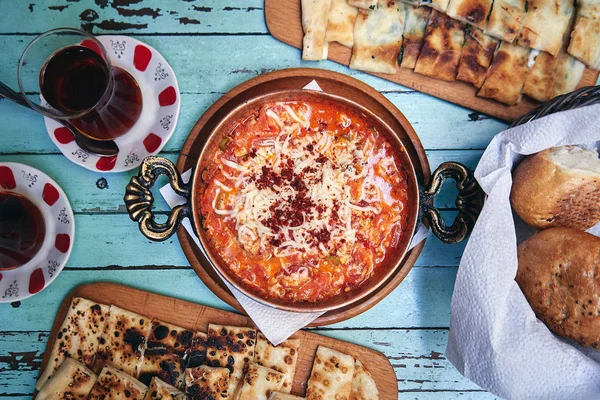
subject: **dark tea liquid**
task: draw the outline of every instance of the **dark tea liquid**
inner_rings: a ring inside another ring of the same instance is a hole
[[[45,99],[52,107],[69,114],[76,114],[89,110],[84,116],[76,119],[70,119],[71,123],[88,136],[95,139],[104,140],[113,139],[126,133],[137,121],[142,111],[142,95],[139,86],[133,77],[127,72],[120,68],[116,67],[109,69],[102,56],[95,51],[85,46],[77,45],[65,47],[51,55],[40,72],[40,88]]]
[[[11,269],[19,267],[30,261],[39,251],[43,243],[45,235],[45,224],[43,216],[38,207],[25,197],[15,193],[9,192],[0,192],[0,269]]]

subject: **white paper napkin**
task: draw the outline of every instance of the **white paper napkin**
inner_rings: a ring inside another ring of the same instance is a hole
[[[303,328],[322,315],[324,312],[308,313],[301,313],[279,310],[260,303],[250,298],[232,286],[223,279],[224,282],[237,300],[268,340],[277,345],[284,341],[297,331]],[[168,184],[159,189],[161,193],[170,207],[184,203],[185,199],[177,195]],[[410,247],[411,249],[422,241],[427,237],[429,231],[424,226],[420,225],[412,240]],[[189,234],[193,237],[196,244],[202,250],[198,238],[194,233],[190,222],[187,218],[183,221],[183,225]],[[322,91],[317,82],[313,80],[302,89]],[[190,179],[191,169],[182,174],[182,179],[186,182]]]
[[[582,348],[574,343],[555,336],[535,315],[514,279],[517,271],[517,235],[509,198],[512,182],[511,169],[522,157],[557,145],[582,144],[589,148],[600,148],[600,104],[555,114],[503,132],[492,140],[476,169],[475,176],[488,196],[485,206],[476,224],[461,261],[452,298],[450,329],[446,356],[461,373],[488,391],[508,399],[600,399],[600,351]],[[600,225],[589,231],[600,235]]]

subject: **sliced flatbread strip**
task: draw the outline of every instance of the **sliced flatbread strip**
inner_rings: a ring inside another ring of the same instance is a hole
[[[267,400],[271,392],[280,390],[283,384],[284,378],[283,374],[272,369],[253,363],[249,363],[246,367],[242,385],[238,392],[236,393],[235,400]]]
[[[147,390],[147,386],[143,384],[131,376],[117,369],[107,365],[102,370],[87,400],[143,400]]]
[[[352,6],[366,10],[374,9],[377,6],[378,0],[348,0],[348,4]]]
[[[401,60],[401,67],[404,68],[414,69],[420,52],[423,45],[428,18],[431,12],[431,8],[427,7],[407,7],[406,19],[404,27],[404,37],[402,47],[402,51],[400,56]]]
[[[447,15],[453,18],[476,27],[480,29],[484,29],[486,21],[492,7],[493,0],[451,0],[446,11]]]
[[[510,105],[518,103],[521,98],[521,92],[530,69],[528,65],[530,49],[506,42],[502,42],[495,55],[492,64],[489,69],[484,83],[478,93],[478,96],[494,99],[503,103]]]
[[[399,2],[388,2],[384,0],[380,0],[378,5],[374,10],[368,11],[360,10],[354,26],[354,44],[349,68],[371,72],[392,74],[396,72],[398,65],[397,59],[401,49],[405,15],[405,5]]]
[[[151,381],[145,396],[143,400],[186,400],[187,396],[183,392],[159,379],[155,377]]]
[[[57,369],[67,357],[74,358],[83,364],[88,367],[92,367],[98,347],[99,338],[102,334],[110,306],[101,304],[79,297],[74,297],[72,301],[64,321],[58,333],[47,365],[35,386],[37,390],[40,390],[44,383],[49,380]]]
[[[302,25],[304,33],[302,59],[305,60],[322,60],[327,59],[328,49],[328,43],[326,40],[326,32],[327,28],[329,11],[331,6],[332,0],[301,0],[302,12]]]
[[[227,367],[230,371],[228,395],[231,399],[242,378],[245,365],[254,359],[254,350],[256,342],[256,330],[248,327],[237,327],[209,324],[208,333],[207,364],[214,367]]]
[[[491,63],[495,52],[499,44],[497,39],[486,35],[481,31],[475,28],[468,28],[465,34],[466,40],[462,50],[461,58],[458,69],[457,79],[463,81],[473,84],[475,87],[480,88],[483,83],[489,67]]]
[[[277,392],[273,392],[269,398],[269,400],[305,400],[305,398],[285,393]]]
[[[585,70],[585,65],[561,50],[556,57],[542,51],[537,57],[532,69],[527,78],[522,93],[540,102],[545,102],[559,95],[569,93],[575,89],[582,77]]]
[[[42,388],[38,393],[36,399],[41,400],[85,400],[89,394],[97,379],[97,375],[83,364],[71,358],[67,358],[61,365],[51,379],[44,384]]]
[[[205,332],[196,332],[192,341],[192,345],[187,349],[185,358],[186,364],[186,368],[194,368],[204,364],[206,360],[206,356],[208,336]]]
[[[328,24],[326,34],[326,40],[329,42],[337,42],[347,47],[352,47],[354,43],[354,36],[353,32],[354,26],[359,9],[348,4],[347,0],[332,0],[332,3],[328,18]]]
[[[94,367],[95,372],[99,371],[106,365],[110,365],[125,372],[130,375],[134,376],[138,376],[138,369],[143,359],[143,355],[151,325],[151,319],[147,317],[120,308],[113,305],[102,335]]]
[[[157,319],[153,319],[151,328],[147,343],[147,349],[159,348],[163,348],[168,350],[173,353],[183,357],[188,349],[192,344],[194,333],[191,331],[181,327],[161,321]]]
[[[191,368],[186,370],[186,384],[188,396],[188,400],[205,400],[209,399],[226,400],[230,398],[228,393],[229,387],[229,378],[230,374],[228,368],[214,367],[203,365],[196,368]]]
[[[442,12],[446,12],[450,0],[421,0],[420,4],[428,6]]]
[[[494,0],[493,6],[488,21],[485,33],[493,37],[500,39],[509,43],[513,43],[519,33],[525,14],[526,0]]]
[[[600,1],[596,0],[577,0],[577,17],[573,31],[571,33],[570,43],[568,49],[568,53],[583,62],[592,69],[600,70]]]
[[[273,346],[266,338],[263,334],[259,332],[255,348],[255,353],[254,362],[260,365],[267,367],[284,374],[284,381],[280,391],[287,393],[291,392],[298,356],[298,350],[300,346],[300,339],[289,339],[277,346]]]
[[[354,369],[354,374],[352,382],[352,391],[350,396],[350,400],[379,400],[379,393],[375,382],[371,374],[367,371],[359,360],[355,360]]]
[[[178,387],[182,387],[184,383],[185,373],[185,363],[182,357],[163,348],[145,349],[143,363],[140,365],[138,378],[141,382],[147,385],[150,383],[153,377],[157,377],[169,384]]]
[[[427,25],[424,43],[415,67],[415,72],[431,77],[448,81],[455,80],[461,55],[461,50],[464,40],[464,31],[463,24],[437,11],[433,10],[431,14]]]
[[[327,399],[348,400],[352,389],[352,379],[354,372],[354,357],[323,346],[319,346],[317,350],[309,380],[307,385],[306,400],[322,400]]]
[[[528,9],[523,22],[517,41],[519,45],[548,52],[554,56],[557,55],[563,43],[562,38],[566,31],[574,11],[573,0],[528,0]]]

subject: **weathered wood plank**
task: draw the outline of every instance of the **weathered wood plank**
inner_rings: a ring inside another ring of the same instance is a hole
[[[451,397],[439,397],[438,393],[446,391],[478,391],[482,389],[460,375],[443,355],[447,339],[447,330],[436,330],[422,329],[418,330],[357,331],[353,330],[332,330],[320,333],[382,351],[388,356],[397,374],[399,391],[409,398],[411,394],[421,400],[421,391],[434,391],[436,398],[453,398]],[[0,356],[0,368],[3,378],[0,382],[0,395],[32,393],[49,333],[45,331],[31,332],[16,332],[12,331],[3,333],[3,341],[0,347],[4,356]]]
[[[196,34],[217,33],[268,33],[264,20],[263,0],[236,1],[232,0],[174,1],[167,2],[158,0],[83,0],[79,1],[67,0],[30,0],[28,1],[2,1],[2,9],[4,21],[0,26],[0,34],[23,33],[39,33],[61,26],[75,27],[98,33],[136,34],[145,33],[192,33]],[[23,24],[23,21],[36,21],[36,24]]]
[[[39,294],[14,305],[4,304],[0,305],[2,321],[10,321],[10,324],[0,324],[0,330],[9,329],[15,331],[40,331],[49,330],[61,300],[73,289],[82,284],[103,281],[109,281],[222,309],[233,310],[210,292],[197,276],[191,268],[167,269],[144,267],[143,271],[135,268],[94,270],[68,269],[62,272],[54,283]],[[374,329],[432,327],[447,328],[449,323],[450,303],[457,268],[429,268],[415,267],[397,289],[372,309],[354,318],[328,327],[339,329]]]

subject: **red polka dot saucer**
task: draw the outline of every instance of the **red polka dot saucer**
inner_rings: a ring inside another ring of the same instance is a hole
[[[45,229],[44,239],[37,253],[25,264],[17,268],[0,270],[0,303],[19,301],[27,298],[45,289],[57,276],[61,272],[69,257],[73,248],[75,225],[73,212],[68,199],[58,184],[44,173],[34,168],[20,163],[0,162],[0,192],[8,192],[23,196],[36,206],[43,218]]]
[[[145,157],[159,152],[170,138],[175,130],[180,110],[180,92],[174,71],[161,54],[153,48],[131,37],[107,35],[97,37],[108,53],[112,64],[125,70],[135,78],[141,90],[143,98],[142,112],[137,122],[128,132],[114,140],[119,149],[119,154],[112,156],[101,156],[88,152],[77,145],[71,133],[58,122],[45,117],[46,128],[52,140],[64,155],[74,163],[96,172],[120,172],[137,168]]]

